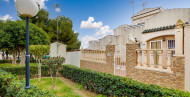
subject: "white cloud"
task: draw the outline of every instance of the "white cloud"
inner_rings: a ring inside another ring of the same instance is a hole
[[[95,34],[95,36],[101,35],[105,36],[109,34],[112,34],[113,31],[109,29],[111,28],[107,25],[106,26],[102,26]]]
[[[40,5],[40,9],[41,8],[47,9],[47,5],[46,7],[45,2],[49,1],[47,0],[34,0]]]
[[[87,21],[82,21],[80,27],[82,29],[88,29],[99,28],[104,24],[100,21],[101,22],[94,22],[94,17],[89,17]]]
[[[60,12],[61,11],[60,8],[56,8],[55,10],[56,12]]]
[[[98,39],[92,36],[87,35],[85,36],[81,39],[82,44],[81,47],[86,48],[88,47],[89,41],[93,40],[97,40]]]
[[[8,0],[4,0],[2,1],[9,2],[9,0]]]
[[[2,20],[7,21],[5,20],[10,19],[11,21],[12,17],[8,14],[4,15],[6,16],[0,16],[0,20]]]

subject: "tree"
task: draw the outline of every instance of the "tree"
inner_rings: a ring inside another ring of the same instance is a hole
[[[53,90],[55,90],[57,81],[58,71],[63,63],[65,62],[65,58],[61,57],[54,57],[56,58],[51,58],[44,61],[49,67],[51,78],[52,76],[52,80],[53,88],[52,86]],[[56,79],[54,82],[53,75],[54,73],[56,77]]]
[[[45,55],[49,53],[50,51],[50,46],[48,45],[30,45],[29,48],[30,53],[34,55],[36,60],[37,60],[38,68],[38,79],[39,83],[41,79],[41,69],[42,59],[44,56]]]
[[[15,64],[16,64],[16,56],[19,52],[21,55],[21,60],[20,65],[24,65],[25,63],[25,57],[26,39],[26,25],[24,21],[6,21],[4,24],[2,30],[4,30],[0,32],[0,48],[8,48],[8,50],[12,53],[13,57],[12,63]],[[47,33],[42,29],[31,23],[29,25],[29,30],[30,34],[29,35],[30,39],[29,44],[32,45],[39,45],[37,44],[44,45],[48,45],[50,42]]]
[[[80,33],[74,33],[73,29],[73,25],[72,20],[71,20],[68,18],[63,16],[59,16],[58,24],[59,34],[58,36],[59,42],[63,43],[67,45],[67,50],[81,49],[80,48],[81,42],[77,39],[79,34]],[[49,19],[49,13],[48,11],[44,9],[40,9],[37,15],[34,17],[30,19],[30,22],[37,25],[37,26],[42,28],[47,34],[48,32],[48,35],[50,39],[51,42],[53,42],[57,41],[57,19]],[[25,20],[25,18],[19,14],[17,15],[23,20]]]
[[[71,20],[68,18],[63,16],[59,16],[58,25],[58,41],[67,45],[67,50],[72,50],[81,48],[80,47],[81,43],[78,39],[78,37],[79,33],[74,33],[73,26],[72,20]],[[48,25],[47,24],[48,29],[46,30],[48,30],[48,34],[51,38],[51,42],[53,42],[57,41],[57,19],[50,19]]]
[[[47,23],[48,25],[49,17],[49,12],[48,11],[44,9],[40,9],[38,13],[35,17],[33,17],[28,21],[31,23],[35,24],[39,27],[40,27],[45,31],[47,32],[46,27]],[[27,19],[18,13],[18,16],[23,20]]]

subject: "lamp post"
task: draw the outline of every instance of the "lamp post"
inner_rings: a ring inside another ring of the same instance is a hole
[[[39,10],[38,4],[33,0],[16,0],[15,3],[16,8],[19,13],[23,16],[26,17],[26,85],[25,89],[29,89],[30,88],[29,79],[30,78],[29,75],[30,72],[29,67],[29,18],[31,18],[37,15],[37,14]]]

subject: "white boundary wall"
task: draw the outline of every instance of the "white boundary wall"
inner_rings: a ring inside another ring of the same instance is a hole
[[[65,64],[68,64],[73,65],[79,67],[80,67],[80,61],[81,55],[81,51],[75,51],[71,52],[68,52],[66,53],[66,57]]]

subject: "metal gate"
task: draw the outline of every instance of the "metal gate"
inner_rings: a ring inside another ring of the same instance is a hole
[[[114,59],[114,74],[118,76],[126,77],[126,54],[116,53],[115,52]]]

